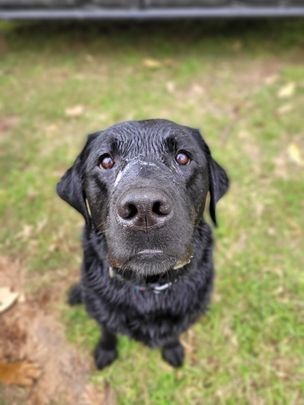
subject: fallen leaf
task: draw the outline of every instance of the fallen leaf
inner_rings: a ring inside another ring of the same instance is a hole
[[[58,130],[58,125],[54,124],[51,124],[47,126],[46,129],[47,132],[50,133],[54,132]]]
[[[89,63],[95,63],[96,60],[93,55],[89,54],[87,54],[86,53],[85,58]]]
[[[36,230],[39,234],[45,226],[46,226],[48,221],[47,218],[44,218],[38,222],[36,228]]]
[[[142,63],[143,63],[143,66],[150,69],[157,69],[163,66],[163,63],[158,60],[150,58],[145,58]]]
[[[249,139],[251,138],[251,134],[245,129],[241,129],[238,134],[238,137],[243,140]]]
[[[278,116],[279,115],[284,115],[290,112],[293,108],[294,107],[290,104],[285,104],[281,106],[277,109]]]
[[[55,243],[53,243],[49,245],[47,250],[48,250],[49,253],[52,253],[56,251],[57,249],[58,251],[58,245]]]
[[[276,233],[276,231],[274,227],[268,227],[267,232],[269,236],[274,236]]]
[[[296,86],[294,82],[291,82],[287,84],[280,88],[277,94],[278,97],[281,98],[287,98],[291,97],[294,93],[296,88]]]
[[[234,41],[232,45],[232,49],[235,51],[238,51],[242,49],[243,45],[241,41],[239,40],[235,40],[237,41]]]
[[[72,107],[66,108],[65,112],[66,116],[71,117],[71,118],[81,116],[84,112],[84,106],[82,105],[77,105]]]
[[[193,84],[190,91],[191,91],[192,94],[200,95],[204,93],[204,89],[201,85],[197,84]]]
[[[175,93],[176,89],[175,83],[171,81],[170,81],[165,84],[167,91],[171,94]]]
[[[16,236],[17,239],[26,240],[32,235],[33,227],[32,225],[24,224],[22,229]]]
[[[16,301],[18,297],[18,293],[14,292],[12,292],[9,288],[5,287],[4,288],[0,288],[0,313],[4,312],[5,311],[11,307]]]
[[[289,157],[292,161],[300,166],[302,166],[304,163],[303,159],[301,155],[301,151],[299,147],[294,143],[293,143],[288,146],[288,150],[287,150]]]
[[[41,373],[39,366],[34,363],[26,361],[20,361],[22,362],[6,363],[5,366],[5,373],[4,382],[7,384],[25,386],[29,387],[38,379]]]
[[[273,75],[271,75],[265,78],[265,84],[267,85],[271,85],[275,83],[278,79],[279,76],[275,74]]]
[[[176,61],[172,59],[165,59],[163,64],[166,66],[171,67],[175,66],[176,65]]]
[[[19,303],[23,303],[26,302],[26,298],[24,293],[23,293],[19,295],[18,301]]]
[[[117,404],[117,398],[116,393],[112,387],[108,382],[105,382],[104,385],[104,394],[103,403],[109,405],[113,405]]]
[[[0,133],[3,132],[9,131],[9,130],[17,125],[19,120],[18,117],[12,116],[11,116],[3,119],[1,119],[0,124]]]
[[[85,388],[81,400],[81,404],[86,405],[102,404],[106,405],[110,405],[112,403],[105,402],[103,396],[104,398],[104,394],[98,390],[98,388],[91,384],[88,384]]]

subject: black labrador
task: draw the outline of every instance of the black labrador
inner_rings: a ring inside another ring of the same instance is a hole
[[[209,210],[212,221],[216,225],[216,203],[228,190],[228,178],[225,171],[212,157],[209,149],[199,131],[167,120],[154,119],[150,120],[123,122],[89,136],[86,145],[72,166],[64,175],[56,187],[59,196],[82,214],[85,220],[83,235],[83,260],[80,283],[70,289],[69,304],[84,303],[89,314],[102,326],[102,336],[95,350],[96,366],[101,369],[113,362],[117,355],[117,343],[116,334],[125,334],[152,347],[161,347],[163,359],[176,368],[183,364],[184,350],[178,338],[206,310],[210,299],[214,275],[212,254],[213,244],[211,229],[203,218],[206,199],[209,191]]]

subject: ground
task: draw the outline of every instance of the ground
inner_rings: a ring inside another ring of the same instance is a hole
[[[29,23],[0,25],[0,244],[0,282],[13,287],[20,295],[19,302],[1,317],[0,341],[2,358],[12,360],[25,356],[41,366],[41,376],[32,388],[0,387],[0,404],[150,404],[300,404],[304,402],[303,343],[303,292],[303,199],[304,139],[303,135],[304,87],[304,24],[302,20],[254,21],[236,21],[157,24],[81,24]],[[176,372],[163,362],[158,351],[148,349],[122,336],[119,342],[120,359],[108,369],[101,372],[95,372],[91,352],[99,336],[98,327],[87,316],[82,308],[70,308],[65,304],[66,289],[78,278],[81,256],[79,237],[82,219],[56,196],[54,189],[58,179],[72,162],[88,134],[120,120],[152,118],[168,118],[202,129],[215,157],[227,170],[231,179],[231,190],[218,206],[219,226],[215,231],[217,242],[215,256],[217,275],[212,305],[208,314],[182,337],[188,357],[185,366]]]

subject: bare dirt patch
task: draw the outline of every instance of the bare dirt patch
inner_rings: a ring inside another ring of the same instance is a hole
[[[112,389],[108,385],[99,390],[89,382],[90,371],[93,366],[90,359],[66,341],[62,326],[48,306],[49,298],[52,293],[51,289],[30,295],[24,293],[24,286],[25,278],[19,262],[14,262],[5,257],[0,257],[0,286],[6,286],[19,293],[19,300],[13,307],[0,315],[0,360],[5,362],[16,361],[26,359],[34,362],[41,368],[41,375],[31,388],[23,388],[15,386],[0,386],[0,401],[11,405],[16,404],[42,405],[47,404],[78,404],[82,405],[99,404],[116,404],[114,393],[109,394]],[[54,294],[57,286],[53,286]]]

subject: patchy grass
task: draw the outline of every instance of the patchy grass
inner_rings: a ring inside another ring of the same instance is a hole
[[[162,362],[158,351],[149,350],[123,336],[120,340],[120,358],[112,367],[102,372],[92,371],[92,380],[98,384],[109,383],[121,404],[139,403],[154,404],[299,404],[304,402],[303,347],[304,328],[303,323],[303,182],[304,148],[303,133],[304,88],[303,21],[275,21],[256,22],[230,22],[128,25],[86,24],[29,24],[1,26],[0,49],[0,212],[2,225],[0,229],[0,253],[19,257],[27,270],[31,289],[58,284],[58,280],[77,279],[80,259],[79,236],[81,218],[56,197],[54,187],[59,177],[71,163],[84,141],[84,135],[120,120],[162,117],[202,128],[216,158],[228,169],[232,182],[230,193],[219,205],[220,227],[216,230],[217,246],[216,256],[217,277],[213,304],[209,313],[183,337],[187,352],[187,362],[183,369],[175,371]],[[71,341],[89,355],[100,332],[94,322],[88,319],[82,308],[65,308],[60,313]]]

